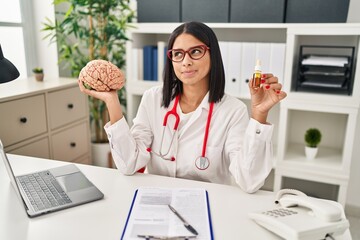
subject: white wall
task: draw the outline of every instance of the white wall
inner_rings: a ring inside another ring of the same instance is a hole
[[[44,69],[45,77],[46,80],[50,80],[52,76],[53,77],[59,77],[58,60],[57,46],[55,43],[51,44],[49,39],[43,39],[47,34],[46,32],[42,32],[41,29],[44,27],[43,24],[46,18],[50,18],[53,22],[55,18],[54,6],[52,0],[33,0],[33,7],[34,27],[36,46],[38,61],[38,65]]]

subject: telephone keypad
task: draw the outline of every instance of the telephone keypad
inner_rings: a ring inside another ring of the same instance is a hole
[[[275,218],[280,217],[288,216],[293,215],[299,213],[297,212],[296,211],[284,208],[278,208],[280,209],[275,209],[263,212],[262,213],[262,214],[270,216]]]

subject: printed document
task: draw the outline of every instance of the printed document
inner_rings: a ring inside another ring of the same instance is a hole
[[[188,239],[205,240],[213,239],[213,237],[207,192],[205,189],[195,188],[139,188],[135,193],[134,199],[130,211],[121,239],[127,240],[140,239],[145,239],[140,236],[148,236],[170,238],[179,237],[179,239],[186,239],[180,237],[191,237]],[[184,226],[184,223],[175,213],[171,211],[168,205],[171,205],[181,216],[189,224],[198,232],[197,237]]]
[[[328,66],[339,67],[343,67],[347,64],[349,64],[349,60],[347,57],[343,57],[339,56],[338,57],[334,56],[330,57],[331,56],[316,56],[314,55],[302,60],[302,64],[305,65],[315,65]]]

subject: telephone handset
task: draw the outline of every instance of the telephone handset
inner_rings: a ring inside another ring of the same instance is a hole
[[[310,197],[300,191],[293,189],[282,189],[276,195],[275,202],[278,206],[273,209],[249,214],[250,218],[260,225],[280,236],[286,239],[307,239],[311,240],[318,239],[324,239],[328,236],[336,236],[344,233],[349,226],[349,222],[345,217],[341,204],[333,201]]]

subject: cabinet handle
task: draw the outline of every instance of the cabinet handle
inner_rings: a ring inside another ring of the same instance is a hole
[[[70,109],[73,109],[74,105],[71,103],[70,103],[66,106]]]
[[[76,147],[76,143],[75,142],[71,142],[70,145],[72,147]]]
[[[25,117],[21,117],[20,120],[21,123],[26,123],[27,122],[27,118]]]

